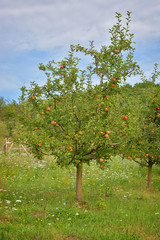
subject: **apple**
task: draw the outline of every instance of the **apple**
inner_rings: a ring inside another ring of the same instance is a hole
[[[72,152],[73,150],[72,146],[69,146],[69,151]]]
[[[52,139],[55,140],[55,137],[53,135]]]
[[[108,110],[107,106],[104,110],[107,111],[108,111]]]
[[[115,82],[116,80],[116,78],[111,79]]]
[[[101,163],[104,162],[103,158],[100,158],[99,160]]]
[[[100,168],[103,169],[104,168],[103,165],[100,165]]]
[[[58,103],[59,103],[58,99],[57,102]]]
[[[98,107],[99,106],[102,104],[98,103]]]
[[[106,95],[105,98],[109,98],[110,96],[111,95]]]
[[[151,120],[151,118],[148,118],[148,120]]]
[[[154,130],[152,130],[152,133],[154,133]]]
[[[149,156],[148,152],[146,155],[147,156]]]
[[[66,135],[66,139],[69,139],[69,135]]]
[[[160,155],[158,155],[158,158],[160,158]]]
[[[52,109],[49,107],[47,107],[46,110],[49,111]]]
[[[106,131],[107,134],[110,134],[110,131]]]
[[[155,108],[158,110],[160,110],[160,107]]]
[[[52,151],[54,151],[54,148],[51,148]]]
[[[105,137],[108,138],[109,138],[109,134],[105,134]]]
[[[86,115],[89,116],[89,113]]]
[[[46,114],[42,111],[39,113],[42,115]]]
[[[119,53],[119,50],[117,49],[114,51],[117,53]]]
[[[124,119],[127,120],[129,118],[126,116],[124,116]]]
[[[55,121],[51,121],[51,124],[54,125],[57,123]]]
[[[132,157],[128,156],[126,157],[129,159]]]
[[[35,99],[35,96],[31,96],[32,99]]]
[[[113,87],[116,85],[114,84],[110,85]]]
[[[39,127],[35,127],[35,130],[39,129],[37,128]]]
[[[41,143],[37,144],[40,146],[41,146]]]
[[[64,66],[62,65],[60,65],[60,68],[64,68]]]
[[[57,128],[59,125],[60,124],[56,124]]]

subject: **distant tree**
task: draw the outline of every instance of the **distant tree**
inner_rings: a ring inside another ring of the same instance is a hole
[[[113,110],[112,116],[117,117],[121,114],[121,121],[118,122],[118,125],[114,126],[116,132],[117,128],[117,137],[120,143],[120,153],[126,158],[133,160],[140,165],[148,168],[148,176],[147,187],[151,189],[152,175],[152,165],[160,165],[160,85],[155,83],[155,80],[159,78],[160,73],[158,69],[156,64],[150,80],[143,78],[144,82],[136,85],[134,87],[131,95],[126,93],[126,91],[124,95],[119,96],[119,102],[118,100],[115,107]]]

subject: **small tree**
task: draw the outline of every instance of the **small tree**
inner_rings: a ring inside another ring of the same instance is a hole
[[[25,139],[32,148],[32,150],[36,157],[42,158],[44,154],[49,154],[54,155],[56,160],[59,165],[64,166],[71,164],[75,165],[77,169],[76,186],[76,201],[82,201],[82,169],[83,163],[89,163],[94,158],[103,170],[106,161],[115,153],[116,148],[119,143],[115,142],[115,135],[108,119],[111,112],[112,104],[112,96],[119,90],[119,86],[126,77],[136,73],[139,69],[138,65],[133,60],[133,56],[134,48],[132,47],[133,39],[133,34],[129,33],[130,14],[128,11],[125,28],[121,24],[121,15],[117,13],[117,22],[110,31],[111,35],[111,44],[109,47],[103,46],[100,51],[95,49],[93,42],[90,42],[90,48],[81,47],[80,45],[72,46],[68,57],[59,62],[51,61],[46,65],[40,64],[39,69],[45,72],[47,77],[47,81],[45,85],[40,87],[37,83],[33,82],[29,90],[22,89],[22,100],[23,105],[29,104],[29,106],[25,111],[25,118],[24,122],[25,130]],[[75,51],[80,51],[93,59],[93,62],[87,66],[85,70],[80,69],[80,59],[75,56]],[[100,78],[100,84],[95,86],[92,79],[95,74]]]

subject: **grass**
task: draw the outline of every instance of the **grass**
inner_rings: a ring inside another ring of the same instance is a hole
[[[146,184],[147,168],[141,168],[133,162],[116,157],[109,164],[104,170],[99,169],[93,161],[90,166],[85,165],[83,175],[83,204],[79,205],[75,202],[75,176],[76,172],[74,167],[64,169],[55,165],[54,160],[50,158],[40,161],[29,158],[24,155],[19,155],[15,153],[8,156],[0,155],[0,174],[1,178],[0,193],[0,240],[23,240],[41,239],[46,240],[60,240],[64,239],[73,240],[79,239],[84,240],[152,240],[156,240],[160,239],[160,171],[159,167],[153,167],[153,182],[151,191],[146,190]]]

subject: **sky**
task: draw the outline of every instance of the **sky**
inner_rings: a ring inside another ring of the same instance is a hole
[[[94,40],[94,44],[98,49],[102,45],[108,45],[110,37],[109,30],[116,22],[115,16],[115,12],[121,13],[125,21],[127,11],[131,11],[131,32],[134,33],[135,49],[135,59],[139,64],[148,78],[153,70],[154,63],[160,64],[160,0],[134,0],[130,1],[126,0],[26,0],[0,0],[0,96],[9,102],[13,99],[17,101],[21,94],[20,88],[24,85],[29,87],[31,81],[35,81],[40,85],[46,82],[46,78],[43,72],[38,69],[39,63],[47,64],[51,60],[59,61],[66,57],[71,44],[80,44],[84,46],[89,46],[89,41]],[[141,81],[138,76],[127,80],[128,84],[134,84]]]

